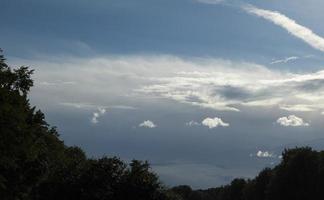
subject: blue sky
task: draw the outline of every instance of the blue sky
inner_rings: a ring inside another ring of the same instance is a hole
[[[182,0],[106,0],[54,0],[1,0],[1,12],[0,45],[9,61],[13,66],[28,65],[35,69],[35,86],[30,94],[31,101],[45,112],[49,122],[58,127],[62,138],[70,145],[78,145],[84,148],[89,156],[116,155],[126,160],[147,158],[166,185],[189,184],[196,188],[207,188],[227,183],[234,177],[252,177],[263,167],[272,166],[280,161],[280,153],[284,148],[299,145],[310,145],[316,148],[323,148],[324,80],[324,26],[321,22],[324,16],[322,10],[324,3],[318,0],[310,0],[306,5],[302,0],[290,1]]]

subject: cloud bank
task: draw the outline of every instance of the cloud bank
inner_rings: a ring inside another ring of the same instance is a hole
[[[33,98],[41,100],[37,103],[41,105],[45,102],[40,99],[46,99],[49,105],[61,104],[61,105],[94,109],[98,107],[111,108],[102,105],[128,105],[126,106],[115,106],[116,108],[133,109],[138,106],[137,102],[149,101],[162,102],[170,101],[211,110],[237,112],[243,109],[275,108],[295,112],[316,112],[321,113],[324,109],[324,70],[313,72],[296,73],[271,69],[254,63],[233,61],[220,59],[184,59],[173,56],[159,55],[161,56],[140,56],[104,57],[89,59],[62,59],[57,62],[40,62],[22,61],[31,66],[36,66],[35,81],[35,86],[32,92]],[[40,83],[45,81],[54,83],[56,79],[65,82],[74,82],[78,84],[45,85]],[[72,102],[92,102],[90,103],[74,103]]]

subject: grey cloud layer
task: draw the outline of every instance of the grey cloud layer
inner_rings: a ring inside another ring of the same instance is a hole
[[[241,106],[250,107],[275,106],[281,109],[291,111],[315,111],[323,109],[322,101],[324,97],[323,88],[324,71],[306,74],[297,74],[286,72],[272,71],[263,66],[250,63],[236,63],[220,60],[206,60],[202,63],[183,61],[182,65],[188,65],[187,70],[178,72],[165,77],[156,77],[152,79],[152,83],[136,90],[139,94],[170,99],[183,103],[218,110],[239,111]],[[190,66],[195,66],[195,69],[190,69]]]

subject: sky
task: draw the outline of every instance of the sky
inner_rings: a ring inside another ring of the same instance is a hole
[[[323,125],[324,115],[324,48],[323,1],[315,0],[304,1],[300,0],[249,1],[229,0],[105,0],[1,0],[1,9],[0,45],[10,66],[29,66],[36,71],[33,76],[35,82],[29,97],[31,102],[44,112],[49,123],[57,127],[62,139],[69,145],[80,145],[90,157],[117,156],[127,161],[134,159],[148,160],[166,186],[186,184],[196,188],[207,188],[229,183],[235,177],[252,178],[264,167],[272,167],[280,162],[282,152],[285,148],[308,145],[316,149],[324,149]]]

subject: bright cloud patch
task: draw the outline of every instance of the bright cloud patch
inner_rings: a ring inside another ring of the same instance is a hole
[[[139,127],[150,128],[155,128],[156,126],[153,122],[149,120],[145,120],[145,121],[139,124]]]
[[[267,151],[261,151],[259,150],[256,154],[257,157],[262,158],[272,158],[276,156],[274,154]]]
[[[92,118],[91,117],[91,121],[93,124],[97,124],[99,122],[98,118],[102,116],[106,113],[106,109],[102,108],[98,108],[98,111],[94,112]]]
[[[242,63],[238,65],[229,61],[213,60],[206,60],[200,63],[182,61],[178,64],[182,67],[187,66],[186,71],[179,71],[164,77],[157,77],[152,79],[152,83],[135,90],[140,94],[145,94],[149,96],[171,99],[183,103],[217,110],[234,111],[240,111],[240,106],[255,107],[268,107],[275,106],[281,109],[288,110],[313,111],[324,107],[323,101],[324,99],[324,71],[307,74],[296,74],[271,70],[259,65],[248,63]],[[318,91],[315,98],[314,91]]]
[[[294,115],[290,115],[286,117],[282,117],[277,120],[277,123],[283,126],[309,126],[309,123],[304,122],[304,120],[303,119],[298,117]]]
[[[252,107],[257,108],[270,107],[293,111],[314,111],[318,112],[324,110],[324,71],[313,72],[300,74],[284,71],[269,69],[264,66],[252,63],[242,62],[235,62],[219,59],[182,59],[177,56],[136,56],[110,57],[87,59],[74,59],[55,63],[22,61],[21,63],[26,63],[31,66],[36,66],[35,82],[36,86],[33,90],[33,96],[37,99],[48,99],[48,104],[58,104],[58,102],[91,102],[91,105],[64,103],[64,105],[87,107],[95,105],[105,105],[107,101],[117,104],[124,102],[135,104],[133,99],[147,100],[151,98],[161,102],[167,100],[194,106],[216,110],[238,112],[244,107]],[[78,84],[64,84],[55,86],[38,84],[45,81],[54,82],[59,79],[65,82],[74,82]],[[61,68],[65,69],[64,73],[59,73]]]
[[[202,124],[203,125],[209,127],[210,129],[215,128],[219,126],[221,126],[225,127],[229,126],[229,123],[227,123],[223,122],[221,118],[216,118],[218,117],[212,118],[208,118],[210,117],[206,118],[201,122]]]

